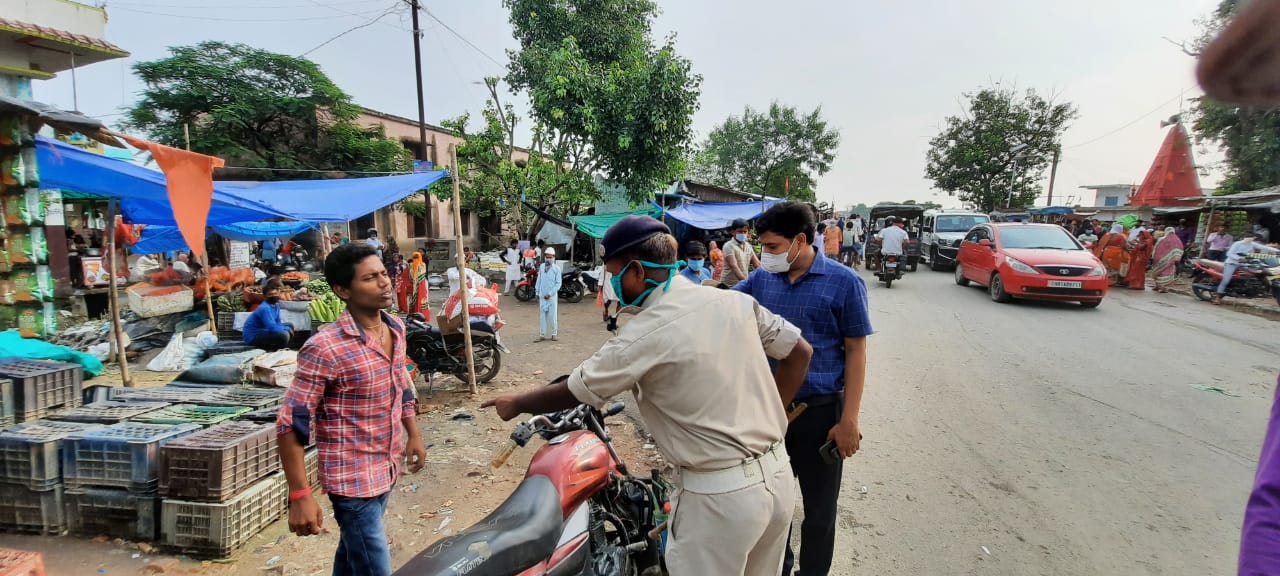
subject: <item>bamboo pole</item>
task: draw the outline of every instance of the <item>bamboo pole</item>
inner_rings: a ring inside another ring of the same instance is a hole
[[[122,384],[126,387],[132,386],[123,340],[123,332],[120,320],[120,309],[118,299],[118,289],[116,281],[118,274],[114,228],[115,224],[115,199],[111,197],[108,201],[107,212],[107,224],[105,228],[107,238],[109,277],[109,304],[111,315],[111,325],[113,342],[117,351],[117,358],[121,371]]]
[[[467,269],[465,261],[464,240],[462,229],[460,211],[461,206],[459,177],[459,167],[455,145],[450,144],[453,192],[453,209],[456,244],[456,260],[459,276],[459,290],[465,350],[467,365],[468,382],[470,393],[474,395],[478,393],[476,378],[469,310],[469,296],[467,284]]]

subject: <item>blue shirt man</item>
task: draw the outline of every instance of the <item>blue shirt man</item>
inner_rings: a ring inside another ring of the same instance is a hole
[[[806,378],[792,405],[806,404],[806,409],[791,422],[785,439],[792,467],[798,479],[804,504],[799,565],[800,574],[828,574],[834,550],[836,513],[844,459],[857,452],[861,436],[858,423],[865,373],[866,337],[871,334],[865,283],[855,272],[818,252],[814,245],[816,215],[810,205],[784,201],[770,208],[759,219],[756,229],[762,247],[761,266],[733,289],[752,295],[765,308],[797,326],[814,351]],[[782,573],[791,575],[796,556],[788,546]],[[824,458],[823,450],[830,441],[838,453],[833,459]]]
[[[245,322],[243,328],[243,340],[246,344],[269,351],[274,351],[286,347],[293,334],[292,326],[282,322],[278,308],[280,280],[272,278],[263,289],[264,300]]]
[[[555,262],[555,249],[548,247],[544,253],[544,261],[538,268],[538,274],[535,286],[535,293],[539,304],[540,318],[540,334],[536,342],[545,340],[550,329],[550,340],[558,340],[558,292],[562,285],[562,270]]]
[[[694,241],[690,241],[686,247],[686,267],[680,270],[680,274],[696,284],[701,284],[705,281],[712,280],[712,274],[705,266],[707,251],[705,245],[700,242]]]

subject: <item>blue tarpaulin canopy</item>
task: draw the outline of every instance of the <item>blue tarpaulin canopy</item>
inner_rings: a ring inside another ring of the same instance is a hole
[[[245,241],[265,240],[272,238],[289,238],[315,227],[315,225],[307,222],[248,222],[215,226],[211,230],[232,240]],[[140,239],[131,249],[133,253],[150,254],[189,249],[177,227],[152,225],[143,229]]]
[[[672,218],[696,228],[707,230],[715,230],[728,227],[734,219],[750,220],[758,217],[768,208],[781,200],[767,200],[763,202],[756,201],[746,202],[685,204],[666,211],[666,216]]]
[[[444,170],[401,175],[364,178],[262,182],[215,181],[208,226],[259,221],[274,218],[284,218],[308,222],[345,222],[375,211],[420,191],[448,174]],[[129,223],[175,226],[163,172],[89,152],[51,139],[39,138],[37,148],[41,187],[62,190],[74,195],[121,199],[122,212]]]
[[[176,226],[169,202],[165,176],[162,172],[91,152],[55,140],[39,137],[37,143],[37,157],[41,187],[47,189],[60,189],[70,197],[117,198],[121,200],[121,212],[129,223]],[[220,191],[215,187],[207,225],[227,224],[288,216],[251,204]]]

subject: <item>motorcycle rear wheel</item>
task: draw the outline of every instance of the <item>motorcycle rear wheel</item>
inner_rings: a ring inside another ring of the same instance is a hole
[[[577,303],[583,300],[584,294],[584,290],[582,286],[575,281],[575,284],[568,288],[570,295],[564,299],[570,303]]]
[[[535,293],[532,287],[528,285],[521,285],[516,287],[515,292],[515,296],[519,302],[528,302],[534,299]]]
[[[482,384],[487,383],[493,380],[501,370],[501,353],[496,348],[488,347],[487,350],[475,350],[476,360],[475,364],[476,374],[476,380],[477,384]],[[454,374],[461,381],[466,382],[468,373],[464,370]]]

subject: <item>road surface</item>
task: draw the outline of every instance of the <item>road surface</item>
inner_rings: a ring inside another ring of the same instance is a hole
[[[956,287],[950,274],[922,268],[886,289],[866,273],[875,335],[870,342],[868,383],[862,413],[863,450],[847,463],[841,500],[835,574],[886,575],[1234,575],[1240,528],[1280,363],[1273,341],[1277,325],[1267,320],[1207,305],[1184,296],[1117,291],[1096,310],[1046,303],[995,304],[982,289]],[[1221,386],[1239,397],[1198,390],[1193,385]]]

